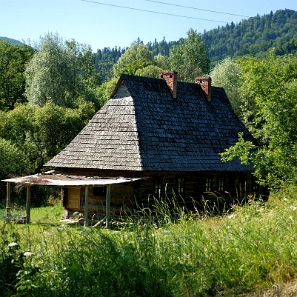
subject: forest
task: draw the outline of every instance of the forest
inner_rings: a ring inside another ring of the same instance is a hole
[[[260,57],[265,57],[270,48],[274,48],[276,55],[284,55],[296,52],[297,48],[294,41],[297,37],[296,27],[297,21],[297,11],[287,9],[283,10],[277,10],[274,14],[272,11],[268,14],[263,16],[258,15],[242,21],[237,24],[231,23],[203,33],[200,37],[206,46],[212,68],[218,62],[227,57],[240,57],[246,55],[254,55]],[[125,52],[125,48],[116,48],[111,48],[98,49],[94,57],[97,65],[103,62],[109,63],[110,62],[115,63],[121,55]],[[164,37],[162,41],[155,40],[146,44],[149,49],[155,56],[159,54],[164,56],[168,56],[171,48],[179,44],[180,40],[167,42]],[[140,43],[142,39],[138,38],[136,42]]]
[[[88,45],[81,44],[74,40],[64,40],[57,34],[47,34],[34,46],[10,42],[10,40],[0,40],[0,153],[0,178],[4,179],[10,176],[38,173],[44,170],[43,164],[65,147],[85,125],[98,109],[102,107],[109,98],[120,75],[127,74],[155,77],[163,70],[174,70],[178,72],[179,80],[191,82],[194,76],[211,75],[213,85],[224,87],[236,113],[257,140],[257,145],[247,142],[239,134],[238,143],[222,152],[222,159],[227,161],[238,156],[243,163],[253,162],[255,166],[255,174],[261,184],[274,188],[296,182],[297,148],[296,144],[297,132],[295,115],[297,107],[296,83],[297,73],[297,12],[290,10],[280,10],[261,17],[257,16],[236,24],[232,24],[201,34],[190,28],[186,37],[174,42],[166,42],[165,37],[162,41],[145,44],[139,39],[131,43],[130,47],[125,49],[117,48],[93,51]],[[0,197],[5,197],[5,186],[3,182],[0,186]],[[38,200],[33,197],[33,205]]]

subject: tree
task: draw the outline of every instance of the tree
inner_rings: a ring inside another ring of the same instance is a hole
[[[118,61],[113,67],[113,74],[114,78],[115,78],[121,75],[126,66],[138,60],[141,60],[147,62],[153,62],[153,55],[149,50],[147,46],[142,43],[139,43],[135,42],[131,44],[130,48],[126,50],[124,54],[120,57]]]
[[[218,63],[210,73],[212,80],[212,84],[215,86],[223,87],[226,92],[229,99],[235,112],[239,118],[243,121],[244,117],[242,113],[242,108],[244,104],[243,100],[241,96],[240,90],[242,82],[241,75],[242,70],[240,65],[234,61],[229,57],[223,60],[222,62]]]
[[[159,78],[159,75],[162,70],[163,72],[163,69],[162,69],[157,66],[151,65],[149,65],[143,68],[139,68],[135,73],[135,75],[140,76],[150,77],[155,78]]]
[[[204,75],[209,73],[209,66],[210,62],[207,56],[206,48],[204,43],[202,42],[201,37],[197,32],[191,29],[187,32],[188,36],[186,39],[180,39],[179,44],[174,47],[170,50],[169,60],[171,69],[178,72],[179,79],[183,81],[193,82],[194,78],[198,76]]]
[[[28,61],[32,58],[34,51],[30,46],[24,45],[15,45],[9,42],[4,41],[0,39],[0,110],[9,110],[13,109],[16,102],[26,102],[26,97],[24,96],[25,88],[25,81],[24,76],[25,66]]]
[[[59,106],[49,101],[42,107],[34,107],[28,104],[21,104],[17,106],[12,110],[8,112],[1,112],[0,117],[0,137],[14,144],[19,151],[26,155],[31,165],[33,172],[40,172],[42,168],[43,164],[63,149],[77,134],[87,123],[94,113],[94,107],[92,103],[88,102],[84,102],[76,108],[68,108]]]
[[[253,162],[255,167],[255,174],[263,184],[273,187],[278,187],[283,184],[292,183],[296,183],[297,171],[297,126],[296,122],[297,104],[297,87],[296,83],[297,71],[297,56],[290,55],[283,57],[277,57],[271,51],[269,58],[265,60],[264,59],[248,58],[243,67],[243,81],[242,88],[248,97],[253,98],[255,103],[254,124],[253,133],[258,142],[254,144],[247,142],[241,137],[236,145],[228,149],[223,155],[225,160],[229,160],[237,156],[243,160]]]
[[[118,81],[118,78],[115,78],[101,84],[98,88],[96,92],[97,96],[99,99],[101,106],[103,106],[110,98],[110,96],[115,88]]]
[[[65,106],[72,106],[76,97],[76,72],[77,72],[75,51],[65,46],[61,38],[58,35],[48,34],[43,38],[41,38],[39,48],[28,65],[25,72],[26,84],[26,95],[29,102],[34,106],[43,106],[49,100],[58,105]]]
[[[18,174],[25,174],[30,172],[30,166],[29,161],[26,155],[21,151],[10,141],[0,138],[0,156],[1,154],[0,163],[0,179],[8,178],[10,176]]]
[[[153,64],[158,67],[164,70],[170,70],[170,64],[167,56],[164,56],[160,54],[156,55],[158,56],[154,56],[154,60]]]
[[[26,174],[30,173],[31,169],[31,165],[28,159],[26,154],[22,151],[18,149],[18,147],[11,142],[0,137],[0,180],[8,178],[12,176]],[[0,197],[5,196],[5,188],[3,183],[0,183]]]
[[[143,69],[147,67],[152,65],[152,63],[151,62],[147,62],[144,58],[140,58],[142,59],[136,60],[122,67],[121,72],[121,74],[126,74],[135,75],[135,74],[138,70]]]
[[[25,71],[26,85],[26,95],[29,102],[34,106],[44,106],[48,100],[60,106],[73,107],[77,98],[81,97],[82,99],[87,100],[96,101],[94,97],[94,90],[99,83],[99,77],[96,75],[95,66],[92,62],[91,48],[79,44],[74,41],[69,41],[63,42],[59,35],[47,34],[40,42],[38,50],[34,55],[32,59],[27,66]]]

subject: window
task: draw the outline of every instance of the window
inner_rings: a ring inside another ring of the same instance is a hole
[[[161,196],[162,190],[162,185],[163,181],[162,177],[155,177],[154,186],[154,194],[160,196]]]
[[[177,179],[177,193],[180,194],[184,194],[185,190],[185,179],[181,177]]]
[[[205,191],[211,191],[212,185],[212,179],[209,177],[208,176],[205,180]]]
[[[223,177],[220,177],[218,180],[218,191],[224,191],[225,189],[225,181]]]
[[[94,187],[93,190],[93,195],[96,196],[106,196],[106,187],[104,186],[100,187]]]

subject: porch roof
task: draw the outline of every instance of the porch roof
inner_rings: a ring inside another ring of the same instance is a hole
[[[15,177],[7,179],[2,180],[3,182],[14,183],[24,185],[56,186],[59,187],[68,186],[102,186],[132,182],[139,180],[144,178],[124,177],[115,177],[93,176],[71,175],[52,170],[46,172],[37,174],[20,177]]]

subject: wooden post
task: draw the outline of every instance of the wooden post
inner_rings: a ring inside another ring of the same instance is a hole
[[[84,213],[84,226],[87,226],[88,224],[87,220],[88,222],[88,186],[86,186],[85,189],[85,198]]]
[[[30,222],[30,216],[31,200],[31,186],[28,184],[26,188],[26,223],[29,224]]]
[[[6,218],[8,219],[11,215],[11,210],[10,212],[11,208],[10,206],[11,190],[11,186],[10,182],[7,182],[7,186],[6,199]]]
[[[111,194],[110,196],[111,192],[111,186],[109,185],[107,185],[106,194],[106,228],[109,228],[110,222],[110,206]]]

